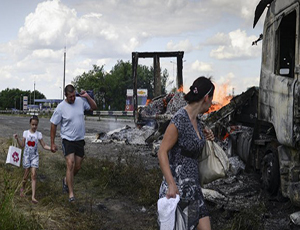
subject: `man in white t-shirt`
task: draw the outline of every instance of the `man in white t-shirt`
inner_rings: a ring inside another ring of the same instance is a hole
[[[98,108],[94,100],[84,91],[81,92],[79,97],[76,97],[76,93],[75,88],[71,85],[67,85],[64,90],[65,96],[66,98],[58,105],[53,114],[50,120],[51,124],[51,151],[55,152],[57,148],[55,140],[57,125],[61,126],[60,130],[60,134],[62,141],[62,147],[66,162],[67,167],[66,174],[62,181],[63,187],[63,191],[69,193],[69,201],[71,202],[75,200],[73,189],[74,177],[78,172],[81,167],[81,165],[84,155],[84,147],[85,143],[84,138],[85,132],[85,128],[84,111],[89,110],[94,110]]]

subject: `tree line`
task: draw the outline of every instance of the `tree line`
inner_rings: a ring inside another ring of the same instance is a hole
[[[23,108],[23,96],[27,96],[28,98],[28,104],[34,104],[34,99],[45,99],[46,97],[42,93],[37,90],[32,91],[28,90],[26,91],[15,88],[11,89],[7,88],[7,89],[1,91],[0,94],[0,109],[2,110],[9,109],[13,109],[22,110]]]
[[[109,107],[112,110],[118,110],[123,111],[125,108],[127,89],[133,89],[132,65],[129,61],[127,62],[120,60],[109,72],[105,72],[104,65],[101,66],[93,65],[93,69],[78,76],[73,79],[72,83],[77,91],[86,90],[92,90],[94,94],[94,98],[99,110],[108,110]],[[28,91],[24,91],[17,89],[8,89],[8,88],[0,92],[0,109],[12,108],[21,109],[22,107],[22,96],[28,96],[28,104],[33,104],[33,92],[35,95],[35,99],[45,99],[46,97],[40,92],[36,90],[34,92]],[[142,65],[138,65],[137,72],[137,87],[143,89],[148,89],[148,98],[152,99],[154,91],[154,68]],[[161,90],[162,94],[166,94],[166,85],[169,75],[166,69],[161,72],[161,82],[162,88]]]

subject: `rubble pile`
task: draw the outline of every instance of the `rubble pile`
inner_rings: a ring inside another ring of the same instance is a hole
[[[154,130],[153,127],[147,125],[140,128],[141,129],[135,128],[131,128],[130,126],[126,126],[122,128],[110,131],[111,132],[105,133],[103,132],[98,134],[96,138],[97,139],[92,142],[97,143],[110,143],[112,142],[121,144],[140,145],[144,145],[146,144],[145,140],[152,134]]]
[[[171,93],[167,95],[158,97],[152,100],[147,106],[139,108],[139,121],[136,123],[143,124],[133,128],[126,126],[120,129],[114,130],[107,133],[99,133],[96,138],[93,142],[102,143],[107,143],[111,142],[138,145],[148,145],[155,146],[154,152],[156,152],[157,147],[160,143],[163,134],[172,116],[182,107],[186,105],[186,101],[184,99],[184,92],[177,92],[175,93]]]
[[[176,92],[154,98],[148,105],[139,108],[137,126],[133,128],[129,126],[106,133],[99,133],[96,140],[93,142],[102,143],[107,143],[112,142],[130,145],[148,145],[152,150],[151,156],[156,156],[164,134],[166,129],[168,126],[172,117],[179,109],[188,103],[184,100],[184,92]],[[230,139],[235,138],[237,133],[241,132],[242,127],[234,126],[229,126],[228,116],[237,106],[236,100],[241,104],[243,100],[239,99],[234,99],[234,104],[229,104],[218,111],[216,111],[206,114],[201,117],[203,124],[208,126],[215,130],[216,142],[220,145],[230,158],[231,167],[233,174],[237,174],[241,170],[245,169],[243,163],[237,155],[232,149],[231,143]]]
[[[149,104],[144,107],[140,107],[138,111],[138,123],[143,125],[148,124],[149,120],[153,120],[153,119],[160,123],[160,122],[164,122],[171,119],[172,115],[174,115],[179,109],[187,104],[185,100],[184,99],[184,95],[186,95],[182,92],[178,92],[174,93],[171,93],[164,96],[161,96],[153,99]]]

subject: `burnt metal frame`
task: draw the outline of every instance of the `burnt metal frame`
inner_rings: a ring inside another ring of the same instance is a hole
[[[177,88],[183,86],[183,78],[182,74],[183,64],[183,60],[184,52],[182,51],[178,51],[174,52],[132,52],[132,63],[133,85],[133,95],[134,109],[133,113],[135,122],[137,121],[137,101],[138,103],[137,96],[137,75],[138,59],[141,58],[153,58],[154,74],[154,97],[156,97],[161,95],[161,87],[160,66],[160,58],[165,58],[176,57],[177,59]]]

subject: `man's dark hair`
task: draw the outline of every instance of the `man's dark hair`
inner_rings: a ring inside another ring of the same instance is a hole
[[[70,84],[66,86],[64,90],[65,96],[67,96],[67,93],[73,93],[75,90],[74,86]]]

